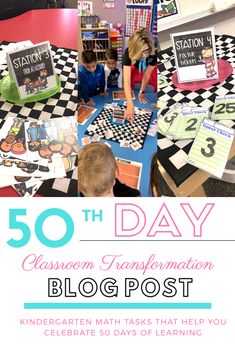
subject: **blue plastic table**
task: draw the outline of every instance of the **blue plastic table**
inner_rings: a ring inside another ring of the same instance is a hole
[[[107,141],[111,145],[114,155],[117,157],[142,163],[142,171],[141,175],[140,188],[141,196],[146,197],[151,196],[149,184],[150,174],[150,167],[152,155],[156,152],[157,146],[157,136],[153,137],[146,135],[143,149],[135,151],[131,148],[124,148],[120,147],[119,143],[108,140],[101,139],[100,141],[104,142]],[[96,103],[95,107],[97,110],[95,114],[87,121],[85,125],[78,125],[78,145],[80,149],[82,146],[81,139],[85,136],[89,136],[84,134],[87,128],[97,116],[103,108],[105,103],[112,102],[112,91],[109,91],[109,96],[105,98],[98,96],[92,98]],[[152,103],[156,103],[156,93],[149,92],[145,94],[146,98],[150,101],[146,104],[140,104],[137,98],[134,100],[135,106],[141,108],[151,108]],[[156,109],[152,109],[153,113],[151,120],[152,122],[156,117]],[[114,101],[120,104],[124,104],[122,100]],[[136,98],[139,91],[134,90]]]

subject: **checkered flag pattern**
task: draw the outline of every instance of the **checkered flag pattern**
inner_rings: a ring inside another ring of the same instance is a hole
[[[135,112],[133,124],[127,123],[123,125],[118,125],[111,122],[111,118],[113,113],[113,108],[111,104],[106,104],[104,108],[87,129],[85,133],[90,136],[97,134],[103,139],[107,139],[105,136],[107,131],[112,131],[112,137],[108,138],[108,140],[120,143],[123,140],[127,141],[131,144],[135,142],[139,142],[142,149],[144,144],[152,114],[151,110],[135,108]],[[142,133],[138,135],[134,130],[138,127],[142,128]],[[120,108],[124,110],[127,108],[123,105],[119,105]]]
[[[209,89],[200,89],[196,91],[178,91],[172,82],[172,75],[176,70],[173,49],[169,48],[158,54],[158,67],[159,73],[166,77],[169,83],[170,84],[158,91],[158,99],[162,100],[167,102],[167,107],[162,113],[163,116],[175,103],[189,103],[193,105],[204,107],[212,110],[216,96],[223,96],[234,93],[235,87],[235,74],[230,75],[226,80],[218,84],[213,84]],[[178,186],[198,169],[186,163],[187,157],[193,142],[193,139],[185,140],[172,141],[159,133],[158,136],[158,157],[160,162]],[[235,37],[224,35],[216,36],[216,50],[218,58],[228,61],[235,69]],[[235,121],[225,121],[227,126],[235,128]]]

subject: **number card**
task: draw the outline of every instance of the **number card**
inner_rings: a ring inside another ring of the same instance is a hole
[[[169,86],[170,83],[169,82],[167,79],[167,77],[163,75],[159,74],[158,75],[157,77],[158,81],[158,89],[161,89],[165,87]]]
[[[177,104],[172,107],[172,108],[168,113],[159,119],[158,120],[158,131],[163,134],[170,138],[168,135],[169,128],[170,128],[176,118],[181,114],[182,110],[181,105]]]
[[[175,133],[175,139],[186,139],[195,138],[197,132],[201,125],[202,121],[206,118],[208,118],[209,112],[209,111],[210,110],[198,107],[185,111],[183,109],[183,115],[182,113],[181,119],[178,120],[178,124]]]
[[[7,53],[7,58],[8,68],[11,79],[13,79],[16,85],[19,95],[20,99],[24,99],[38,94],[43,91],[47,91],[57,87],[56,77],[52,55],[49,41],[40,43],[30,47],[22,49]]]
[[[221,178],[223,174],[224,170],[228,157],[233,142],[234,136],[234,130],[223,125],[219,123],[214,122],[208,119],[205,119],[202,124],[200,128],[189,153],[187,162],[219,178]]]
[[[157,117],[158,117],[160,116],[162,111],[164,110],[167,105],[167,102],[159,100],[157,100]]]
[[[218,78],[218,67],[217,63],[214,30],[213,28],[206,28],[206,29],[184,32],[177,33],[171,34],[176,65],[178,80],[180,83],[185,82],[189,82],[196,81],[213,79]]]
[[[216,98],[212,113],[212,119],[215,120],[235,120],[235,94],[231,95],[229,95],[222,97],[216,97]]]

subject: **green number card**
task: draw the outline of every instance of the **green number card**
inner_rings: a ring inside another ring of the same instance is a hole
[[[172,107],[172,108],[167,114],[158,119],[158,131],[163,134],[166,135],[167,135],[169,129],[174,120],[178,118],[179,114],[181,114],[182,109],[180,104],[177,104]]]
[[[175,131],[175,135],[176,139],[186,139],[195,138],[196,135],[198,130],[201,125],[202,121],[206,118],[208,118],[209,111],[206,109],[198,107],[197,109],[189,111],[190,112],[183,112],[183,114],[179,122]]]
[[[215,120],[235,120],[235,94],[231,95],[229,95],[222,97],[216,97],[216,98],[212,113],[212,119]]]
[[[158,79],[157,77],[158,81],[158,90],[163,88],[169,85],[169,83],[166,77],[160,74],[158,74]]]
[[[165,108],[167,104],[167,102],[159,100],[157,100],[157,117],[159,117],[161,113]]]
[[[221,124],[208,119],[204,119],[203,123],[202,123],[189,153],[188,158],[188,163],[189,163],[219,178],[221,178],[223,174],[224,170],[228,157],[233,142],[234,136],[234,130],[225,126]]]

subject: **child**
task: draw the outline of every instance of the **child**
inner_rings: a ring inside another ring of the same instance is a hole
[[[116,196],[123,197],[129,196],[131,197],[140,196],[140,192],[138,190],[121,183],[115,176],[118,174],[116,161],[112,151],[105,143],[99,142],[95,142],[85,146],[78,151],[78,188],[81,196],[92,197],[112,197]]]
[[[120,64],[118,62],[118,55],[116,50],[112,49],[108,49],[105,54],[106,60],[107,60],[105,66],[104,71],[105,69],[105,90],[107,90],[107,88],[121,88],[122,86],[122,68]]]
[[[153,156],[151,161],[150,178],[150,182],[151,192],[153,196],[157,196],[157,180],[158,168],[157,151]]]
[[[104,89],[105,91],[105,79],[104,68],[102,64],[97,63],[96,55],[94,51],[90,50],[86,50],[82,52],[82,60],[83,64],[78,69],[78,90],[81,94],[82,98],[83,98],[85,103],[89,105],[95,105],[95,103],[90,97],[98,95],[105,96]]]

